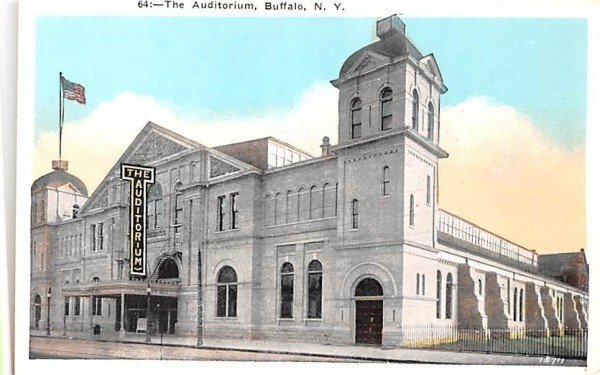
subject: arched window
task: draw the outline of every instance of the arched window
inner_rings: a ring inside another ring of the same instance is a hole
[[[436,291],[436,318],[440,319],[441,317],[441,303],[442,283],[442,275],[441,271],[437,270]]]
[[[372,278],[364,278],[357,286],[355,292],[355,297],[368,297],[383,296],[383,289],[380,283],[376,280]]]
[[[307,317],[310,319],[321,319],[322,303],[322,277],[323,271],[321,263],[317,260],[314,260],[309,263],[308,270],[308,304]]]
[[[321,201],[322,199],[321,206],[322,208],[321,213],[321,217],[326,217],[326,215],[325,213],[327,209],[326,204],[329,202],[326,202],[327,193],[329,184],[327,183],[325,183],[322,188],[321,195]]]
[[[93,282],[91,283],[98,283],[100,282],[100,278],[98,277],[93,277],[91,281]]]
[[[518,308],[517,304],[518,296],[518,291],[516,287],[514,288],[513,299],[513,321],[517,321],[517,314]]]
[[[80,210],[80,206],[78,204],[74,204],[72,207],[72,217],[73,219],[77,218],[78,214]]]
[[[519,298],[519,321],[522,322],[523,320],[523,311],[524,311],[523,307],[524,297],[524,290],[522,289],[520,289]]]
[[[282,224],[281,223],[281,219],[280,210],[281,210],[280,206],[281,202],[280,203],[281,198],[281,194],[279,192],[275,194],[274,203],[274,214],[273,212],[274,220],[274,225]]]
[[[419,109],[419,96],[417,91],[416,88],[413,92],[412,114],[412,128],[416,130],[418,130],[418,119],[419,113],[418,115]]]
[[[482,280],[480,279],[478,279],[478,294],[481,295],[482,295],[483,291],[483,287]]]
[[[415,216],[415,212],[414,195],[411,194],[410,196],[409,209],[409,224],[410,226],[414,226]]]
[[[351,139],[361,138],[362,117],[361,115],[362,109],[362,102],[360,98],[355,98],[351,103]]]
[[[304,188],[299,188],[298,192],[298,196],[297,211],[298,221],[304,221],[308,219],[309,215],[309,206],[307,197],[308,199],[307,193]]]
[[[319,206],[321,202],[318,196],[319,192],[316,186],[313,185],[310,189],[310,219],[315,219],[319,217],[321,210]]]
[[[336,214],[336,204],[337,196],[335,187],[328,183],[323,184],[323,199],[324,213],[324,217],[334,217]]]
[[[388,166],[384,166],[382,172],[382,195],[387,197],[390,193],[390,169]]]
[[[294,269],[292,263],[287,262],[282,265],[281,270],[281,289],[280,312],[280,318],[293,318],[293,305],[294,283]]]
[[[171,258],[167,258],[162,261],[159,266],[157,280],[165,279],[175,279],[179,278],[179,269],[175,260]]]
[[[427,204],[431,204],[431,176],[427,176],[427,180],[426,195],[426,202]]]
[[[433,140],[434,128],[434,107],[431,101],[428,105],[428,119],[427,136],[429,140]]]
[[[447,273],[446,284],[446,292],[445,315],[446,319],[452,319],[453,305],[453,277],[451,273]]]
[[[352,224],[351,228],[354,229],[358,229],[359,223],[359,203],[357,199],[354,199],[351,204],[352,216]]]
[[[389,88],[385,88],[381,93],[380,97],[381,107],[381,130],[390,130],[392,127],[392,101],[393,91]]]
[[[218,272],[217,285],[217,317],[237,317],[237,275],[234,269],[229,266],[225,266]]]
[[[266,195],[264,199],[264,217],[263,221],[265,226],[269,226],[274,224],[274,218],[273,214],[275,210],[273,206],[274,206],[274,201],[271,197],[270,195]]]
[[[161,184],[157,183],[151,186],[148,192],[147,199],[147,211],[146,228],[151,229],[158,228],[162,226],[163,211],[163,193]]]
[[[175,194],[174,207],[174,221],[175,233],[181,233],[181,227],[183,223],[183,195],[181,191],[182,184],[179,181],[174,187]]]
[[[293,191],[289,190],[286,193],[286,223],[290,223],[293,222],[293,216],[295,212],[294,211],[292,205],[293,205],[292,196],[292,192]]]

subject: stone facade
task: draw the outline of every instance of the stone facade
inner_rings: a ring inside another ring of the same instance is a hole
[[[98,324],[102,332],[138,332],[146,318],[151,332],[191,336],[377,344],[394,347],[408,340],[403,330],[416,325],[489,328],[585,326],[588,296],[584,291],[537,273],[537,254],[447,212],[437,206],[438,160],[449,155],[439,146],[439,97],[447,90],[433,55],[423,56],[405,36],[403,23],[393,16],[378,23],[379,40],[351,55],[332,84],[339,89],[339,144],[330,147],[325,139],[321,157],[307,158],[307,154],[281,142],[281,149],[290,151],[289,163],[269,163],[269,146],[278,142],[274,137],[211,149],[152,123],[147,124],[91,196],[63,175],[58,190],[72,198],[61,200],[67,209],[47,197],[56,187],[36,181],[32,193],[32,290],[31,329],[44,329],[49,310],[51,331],[90,331]],[[137,279],[128,275],[129,189],[119,175],[119,163],[136,163],[156,168],[156,181],[148,193],[147,230],[148,278]],[[72,206],[81,201],[80,209],[73,218]]]

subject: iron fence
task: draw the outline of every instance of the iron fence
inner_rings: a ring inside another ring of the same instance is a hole
[[[573,328],[529,328],[521,327],[495,328],[465,327],[430,325],[415,325],[403,328],[403,347],[412,348],[425,348],[441,350],[490,353],[516,354],[538,356],[548,356],[573,359],[587,359],[587,349],[588,333],[587,329]]]

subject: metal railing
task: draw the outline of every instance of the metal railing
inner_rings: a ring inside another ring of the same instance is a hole
[[[573,359],[587,359],[587,349],[588,333],[587,329],[572,328],[556,329],[518,327],[492,328],[485,329],[478,327],[467,328],[454,326],[424,325],[416,325],[403,328],[403,347],[412,348],[422,348],[463,352],[471,352],[513,354],[539,356],[548,356]]]

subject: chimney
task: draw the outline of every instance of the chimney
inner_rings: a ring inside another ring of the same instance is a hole
[[[396,14],[393,15],[388,17],[377,21],[376,28],[376,35],[381,39],[385,39],[396,34],[405,35],[405,25]]]
[[[330,146],[331,148],[330,140],[328,136],[324,136],[326,137],[323,137],[323,142],[320,147],[321,147],[322,151],[322,156],[326,156],[330,154]]]
[[[55,170],[68,170],[68,161],[64,160],[53,160],[52,163],[52,169]]]

